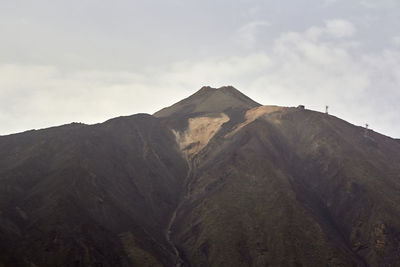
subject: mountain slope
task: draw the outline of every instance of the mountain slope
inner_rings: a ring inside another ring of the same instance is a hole
[[[39,131],[32,131],[0,138],[0,240],[0,265],[11,266],[98,266],[371,266],[396,266],[400,260],[400,143],[396,140],[350,124],[333,116],[303,109],[259,105],[232,87],[213,88],[203,87],[200,91],[172,106],[151,115],[139,115],[117,118],[101,124],[91,126],[76,124]]]
[[[132,117],[118,118],[99,125],[90,126],[82,125],[70,125],[46,130],[30,132],[0,138],[0,207],[2,218],[0,225],[1,240],[9,240],[6,245],[8,261],[14,265],[18,263],[24,266],[34,263],[39,266],[88,266],[101,264],[101,266],[142,266],[145,261],[154,264],[169,264],[171,256],[164,234],[165,222],[176,204],[181,188],[181,178],[186,174],[186,164],[180,155],[171,132],[160,125],[160,121],[148,115],[137,115]],[[132,254],[136,259],[129,259]]]
[[[189,262],[200,262],[205,266],[324,266],[395,266],[399,262],[400,198],[400,146],[394,140],[372,132],[365,138],[364,130],[325,114],[288,108],[261,116],[243,127],[232,136],[219,136],[193,159],[196,171],[193,176],[187,200],[178,214],[175,240]]]

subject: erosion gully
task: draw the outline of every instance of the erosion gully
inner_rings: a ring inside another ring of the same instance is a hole
[[[184,180],[184,184],[186,185],[182,196],[179,201],[178,204],[172,214],[167,227],[165,234],[166,239],[169,245],[172,247],[175,259],[175,263],[174,263],[176,267],[184,267],[189,265],[185,263],[185,262],[172,238],[172,229],[176,220],[177,214],[184,204],[186,200],[188,200],[190,196],[191,189],[191,185],[193,173],[192,171],[193,169],[193,160],[191,159],[187,159],[188,167],[188,168],[187,174]]]

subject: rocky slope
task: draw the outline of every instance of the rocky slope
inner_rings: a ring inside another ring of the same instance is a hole
[[[400,143],[396,140],[350,124],[336,117],[304,109],[259,105],[232,87],[213,88],[205,87],[192,96],[154,114],[123,117],[93,126],[78,124],[0,137],[0,266],[275,266],[397,266],[400,261]]]

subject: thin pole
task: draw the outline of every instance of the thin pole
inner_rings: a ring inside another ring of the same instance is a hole
[[[365,129],[364,136],[367,137],[368,135],[369,126],[367,122],[365,125]]]

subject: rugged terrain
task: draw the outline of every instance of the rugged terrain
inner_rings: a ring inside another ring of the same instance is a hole
[[[300,108],[261,106],[232,87],[213,88],[204,87],[193,95],[152,115],[141,114],[113,119],[98,125],[74,124],[0,137],[0,266],[397,266],[400,261],[400,144],[398,140],[350,124],[333,116]]]

